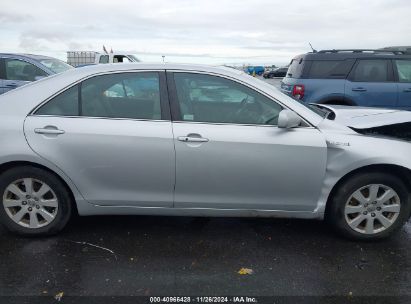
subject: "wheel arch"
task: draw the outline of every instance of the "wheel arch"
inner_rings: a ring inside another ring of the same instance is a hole
[[[329,210],[330,206],[329,202],[334,195],[338,188],[347,180],[353,176],[357,174],[364,173],[372,173],[374,172],[391,174],[399,177],[403,180],[409,192],[411,193],[411,170],[402,166],[398,165],[390,164],[372,164],[374,165],[369,165],[358,168],[353,170],[346,174],[337,181],[334,185],[327,198],[326,203],[325,213],[324,215],[327,219],[327,214]]]
[[[74,211],[77,215],[79,214],[74,193],[71,187],[70,186],[62,176],[53,170],[46,166],[41,164],[29,161],[11,161],[4,163],[0,164],[0,175],[1,175],[8,170],[14,168],[20,167],[29,166],[37,168],[42,169],[52,174],[57,177],[60,181],[66,188],[69,194],[71,199],[71,203]]]

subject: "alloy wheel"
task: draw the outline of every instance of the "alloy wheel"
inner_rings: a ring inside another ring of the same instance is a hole
[[[57,197],[51,187],[44,182],[37,179],[29,178],[25,178],[14,181],[8,186],[6,188],[3,195],[3,205],[7,214],[13,222],[24,227],[34,229],[43,227],[49,225],[55,218],[58,212],[59,204]]]
[[[345,205],[344,212],[346,221],[350,228],[362,234],[375,234],[385,230],[391,226],[397,219],[400,213],[401,205],[400,199],[397,193],[391,187],[380,184],[370,184],[357,190],[350,196]]]

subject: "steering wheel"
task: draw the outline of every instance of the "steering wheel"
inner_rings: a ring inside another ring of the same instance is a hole
[[[247,96],[241,100],[239,109],[238,110],[234,112],[229,115],[229,121],[231,122],[235,122],[237,117],[245,110],[247,104],[248,98],[248,96]]]

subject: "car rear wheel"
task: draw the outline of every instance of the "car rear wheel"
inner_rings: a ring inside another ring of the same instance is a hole
[[[341,184],[332,198],[326,215],[328,222],[334,226],[342,235],[352,239],[363,240],[372,240],[384,238],[389,236],[396,230],[403,226],[409,217],[411,212],[410,195],[407,188],[401,179],[395,176],[383,173],[369,173],[367,174],[358,174],[350,178]]]
[[[32,167],[19,167],[8,170],[0,176],[0,193],[2,196],[2,203],[0,207],[0,221],[8,230],[17,234],[29,236],[40,235],[49,235],[57,233],[64,228],[70,218],[72,209],[70,196],[64,184],[53,174],[43,169]]]

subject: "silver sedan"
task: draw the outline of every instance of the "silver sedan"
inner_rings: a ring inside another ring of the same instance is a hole
[[[72,70],[19,88],[0,97],[0,191],[2,198],[0,209],[0,222],[12,232],[27,235],[41,235],[57,233],[66,225],[72,214],[86,215],[129,214],[191,216],[292,217],[296,218],[325,219],[344,236],[356,239],[376,239],[385,237],[401,227],[410,216],[411,164],[410,125],[411,113],[381,109],[305,105],[284,95],[270,85],[233,69],[190,65],[175,65],[126,64],[93,66]]]

